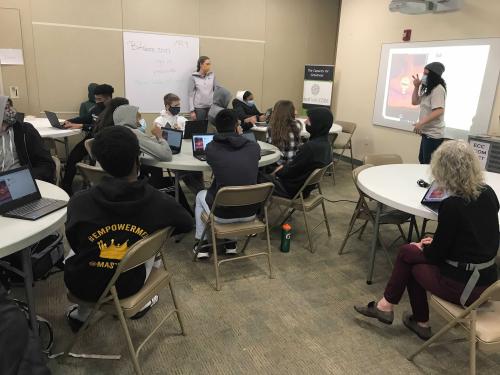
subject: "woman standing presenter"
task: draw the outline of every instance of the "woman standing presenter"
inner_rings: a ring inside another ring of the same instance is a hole
[[[213,94],[216,83],[214,74],[211,70],[211,62],[209,57],[205,56],[200,56],[197,62],[197,71],[192,73],[189,83],[188,93],[189,99],[189,108],[191,120],[207,120],[208,112],[213,102]]]
[[[414,124],[414,132],[421,135],[421,141],[419,153],[419,162],[422,164],[430,164],[432,153],[443,143],[445,123],[444,125],[444,118],[446,94],[446,83],[441,77],[445,69],[444,65],[439,62],[432,62],[425,66],[421,80],[418,75],[412,76],[414,87],[412,98],[412,105],[420,105],[420,110],[419,121]]]

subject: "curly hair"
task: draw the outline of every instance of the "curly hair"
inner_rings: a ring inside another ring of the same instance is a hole
[[[275,105],[272,112],[269,124],[272,144],[281,150],[283,150],[290,145],[290,133],[293,133],[294,137],[297,142],[300,140],[300,130],[295,119],[295,108],[292,102],[288,100],[280,100]]]
[[[433,153],[431,161],[431,171],[437,184],[451,194],[462,198],[467,201],[471,201],[477,199],[485,185],[482,171],[477,157],[469,144],[462,140],[451,140],[445,142]]]

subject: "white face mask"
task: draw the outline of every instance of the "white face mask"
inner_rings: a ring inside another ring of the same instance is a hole
[[[421,84],[423,85],[427,85],[427,78],[428,78],[427,74],[424,74],[421,79]]]
[[[253,100],[250,100],[246,101],[247,105],[252,106],[256,105],[255,104],[255,101]]]

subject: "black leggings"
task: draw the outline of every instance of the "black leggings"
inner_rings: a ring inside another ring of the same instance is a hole
[[[87,137],[73,147],[70,153],[66,162],[65,171],[64,177],[62,181],[62,187],[69,195],[73,195],[72,186],[73,180],[76,174],[76,164],[84,159],[88,154],[88,153],[85,147],[85,141],[90,138]]]

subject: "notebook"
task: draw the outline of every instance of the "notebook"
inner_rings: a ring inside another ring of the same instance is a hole
[[[421,204],[425,206],[435,213],[438,214],[439,209],[441,202],[449,196],[446,192],[439,188],[435,182],[433,182],[426,192],[424,196],[421,201]]]
[[[177,130],[169,128],[162,128],[162,135],[163,137],[168,143],[172,152],[172,154],[176,154],[180,153],[182,145],[183,133],[181,130]]]
[[[208,125],[208,121],[206,120],[199,120],[195,121],[186,121],[185,126],[184,135],[184,139],[192,139],[193,134],[203,134],[207,133]]]
[[[35,220],[62,208],[68,205],[66,201],[42,198],[38,188],[29,168],[27,167],[22,167],[0,173],[0,214],[7,217],[29,220]]]
[[[56,113],[48,111],[44,111],[48,120],[52,127],[60,129],[65,130],[63,123],[60,122],[56,114]]]
[[[242,134],[242,136],[253,142],[257,142],[256,139],[255,135],[252,130],[251,132],[246,132]],[[261,148],[260,153],[260,157],[273,154],[276,151],[264,149]]]
[[[206,148],[208,144],[209,143],[213,140],[214,134],[193,134],[192,137],[192,144],[193,156],[199,160],[202,161],[206,161]]]

